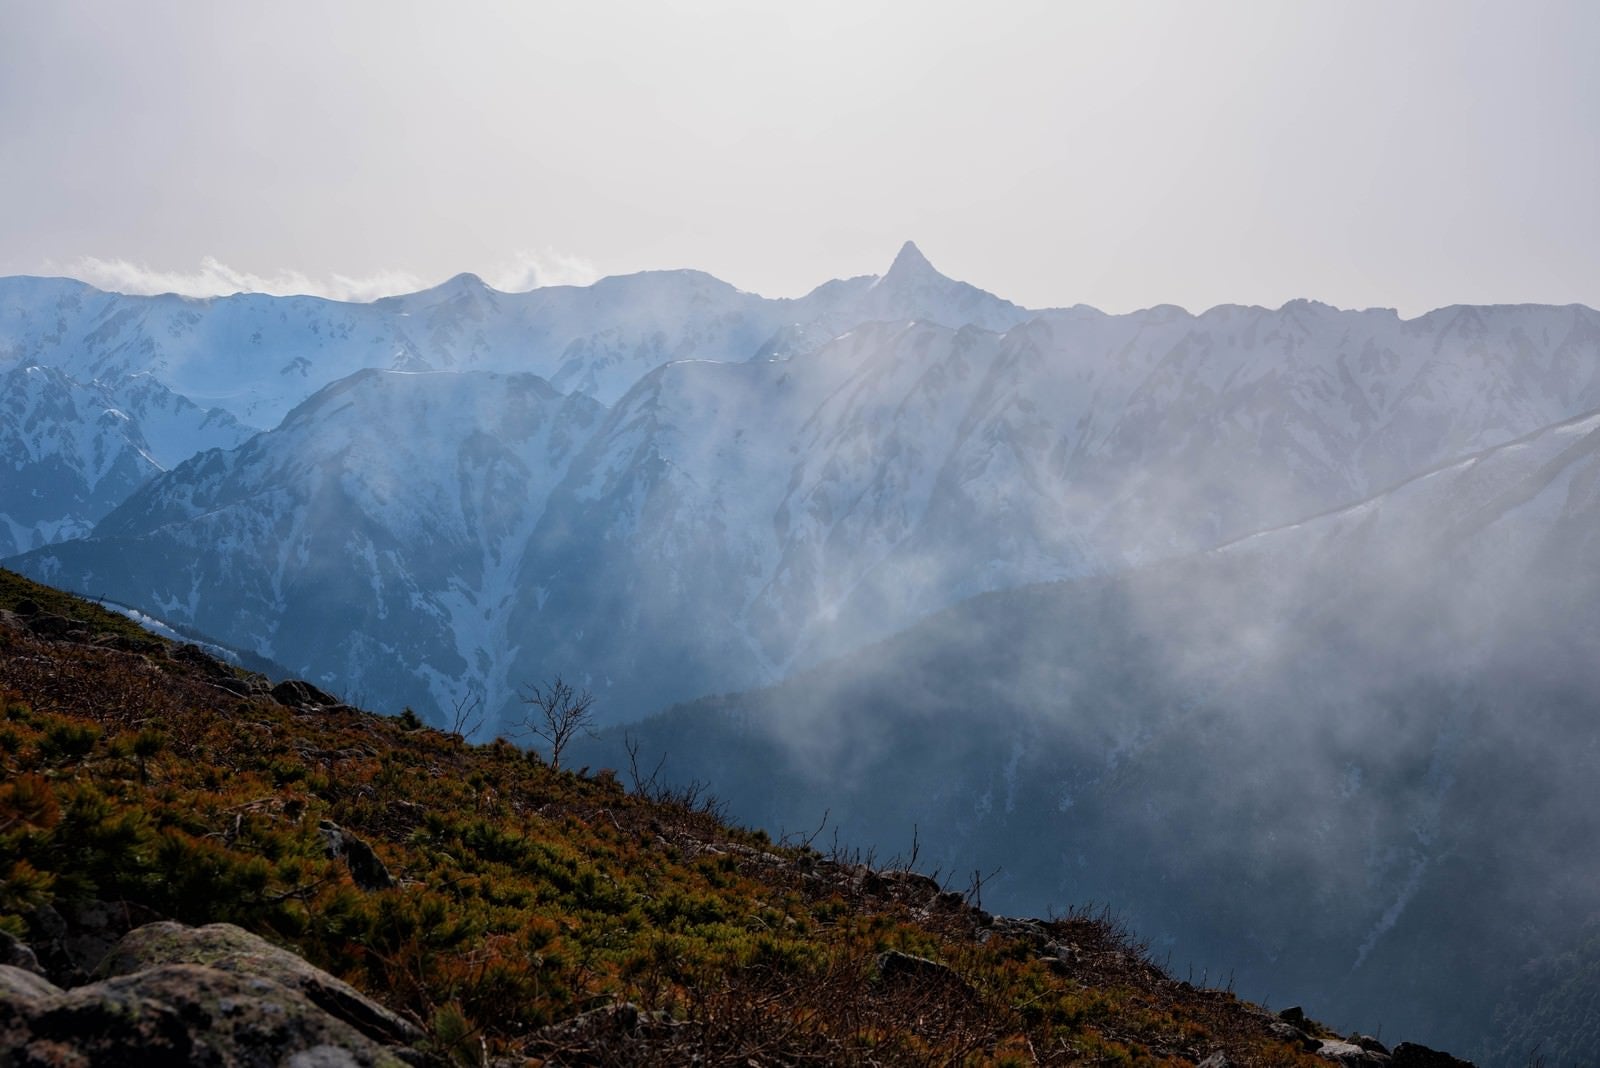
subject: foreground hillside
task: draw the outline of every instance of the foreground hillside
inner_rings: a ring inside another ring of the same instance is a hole
[[[995,917],[922,875],[873,867],[728,826],[693,791],[625,790],[612,774],[559,771],[505,742],[476,747],[405,717],[387,719],[346,706],[303,684],[269,682],[140,633],[118,618],[0,571],[0,960],[0,1007],[0,1064],[156,1062],[181,1039],[219,1063],[286,1064],[294,1051],[264,1042],[319,1041],[324,1063],[541,1063],[861,1064],[1035,1063],[1281,1065],[1343,1063],[1454,1064],[1424,1049],[1335,1042],[1293,1011],[1279,1018],[1221,991],[1197,988],[1163,974],[1115,925],[1081,914],[1041,922]],[[253,1030],[246,1003],[233,972],[248,967],[272,970],[251,980],[253,993],[292,981],[340,1019]],[[364,1035],[342,1062],[326,1052],[352,1025]],[[310,967],[251,938],[252,933],[304,957]],[[210,1007],[171,1015],[171,1004]]]

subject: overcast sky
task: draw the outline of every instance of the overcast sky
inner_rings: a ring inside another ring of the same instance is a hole
[[[1303,295],[1347,307],[1396,306],[1409,315],[1449,302],[1600,302],[1600,2],[1093,3],[847,2],[299,3],[0,3],[0,274],[70,274],[122,289],[298,290],[361,298],[430,284],[467,269],[506,289],[647,269],[692,266],[764,295],[797,295],[831,277],[882,272],[903,240],[913,238],[940,269],[1031,307],[1086,303],[1118,312],[1165,301],[1198,310],[1224,301],[1270,305]]]

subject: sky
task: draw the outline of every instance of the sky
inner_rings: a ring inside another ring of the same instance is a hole
[[[353,300],[420,288],[467,270],[512,291],[646,269],[694,267],[766,296],[795,296],[830,278],[882,272],[909,238],[943,271],[1032,308],[1086,303],[1114,312],[1168,302],[1196,310],[1227,302],[1276,306],[1297,296],[1413,314],[1450,303],[1600,302],[1600,5],[1589,2],[995,2],[738,2],[404,3],[0,2],[0,274],[66,274],[124,292],[313,292]]]

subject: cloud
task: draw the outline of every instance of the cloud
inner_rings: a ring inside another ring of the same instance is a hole
[[[212,257],[204,257],[196,270],[161,270],[127,260],[85,256],[58,267],[51,263],[47,268],[74,277],[107,291],[138,295],[173,293],[195,297],[221,296],[239,292],[253,292],[277,295],[310,295],[345,301],[369,301],[393,294],[417,291],[425,287],[421,280],[406,271],[387,271],[361,278],[335,273],[321,280],[295,270],[282,270],[267,275],[236,269]]]
[[[173,293],[193,297],[210,297],[249,292],[277,295],[308,295],[342,301],[367,302],[389,296],[420,291],[433,283],[407,271],[393,270],[358,276],[335,273],[322,278],[286,268],[266,275],[239,269],[208,256],[193,270],[162,270],[124,259],[85,256],[63,263],[47,262],[43,273],[67,275],[108,291],[136,295]],[[600,276],[592,264],[581,258],[546,249],[539,252],[521,249],[482,274],[486,283],[504,292],[521,292],[548,285],[587,285]]]
[[[581,258],[553,251],[547,248],[541,252],[519,250],[506,260],[483,275],[484,281],[491,286],[504,292],[521,292],[545,286],[566,285],[589,285],[601,277],[593,264]]]

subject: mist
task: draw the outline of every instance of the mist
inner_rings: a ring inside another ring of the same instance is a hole
[[[12,398],[16,426],[71,424],[36,461],[91,485],[95,458],[160,439],[190,456],[84,511],[71,478],[46,478],[8,567],[146,612],[385,712],[410,707],[447,729],[463,706],[483,712],[475,739],[518,734],[523,688],[559,677],[594,694],[597,719],[615,730],[573,765],[624,767],[624,732],[675,781],[706,780],[740,818],[790,832],[828,818],[844,846],[919,853],[958,885],[983,872],[985,906],[1024,914],[1113,901],[1177,968],[1259,998],[1316,1004],[1342,1028],[1389,1028],[1505,1064],[1527,1054],[1527,1020],[1557,1018],[1570,1036],[1588,1017],[1559,994],[1590,916],[1593,760],[1594,543],[1600,314],[1579,306],[1450,307],[1415,318],[1295,301],[1278,308],[1030,311],[940,274],[908,243],[883,275],[830,281],[799,300],[766,300],[694,271],[650,273],[512,295],[469,277],[369,305],[253,295],[207,300],[115,296],[63,281],[10,280],[0,288],[11,374],[48,365],[59,389]]]
[[[1591,653],[1599,636],[1591,514],[1569,507],[1560,523],[1482,508],[1558,459],[1561,479],[1593,487],[1600,419],[1588,419],[1553,441],[1535,441],[1468,461],[1364,505],[1215,551],[1105,577],[985,595],[925,621],[899,636],[760,692],[694,702],[627,729],[627,738],[681,781],[702,779],[737,812],[774,830],[808,834],[824,817],[844,844],[905,856],[915,836],[924,863],[962,889],[981,870],[984,907],[1032,916],[1092,901],[1114,903],[1175,971],[1276,1004],[1309,1003],[1339,1028],[1417,1036],[1493,1064],[1522,1063],[1539,1039],[1552,1057],[1582,1056],[1571,1040],[1587,1019],[1571,1002],[1548,1007],[1539,1033],[1512,1018],[1600,912],[1594,856],[1600,739],[1591,715],[1600,682]],[[623,759],[603,746],[592,760]]]

